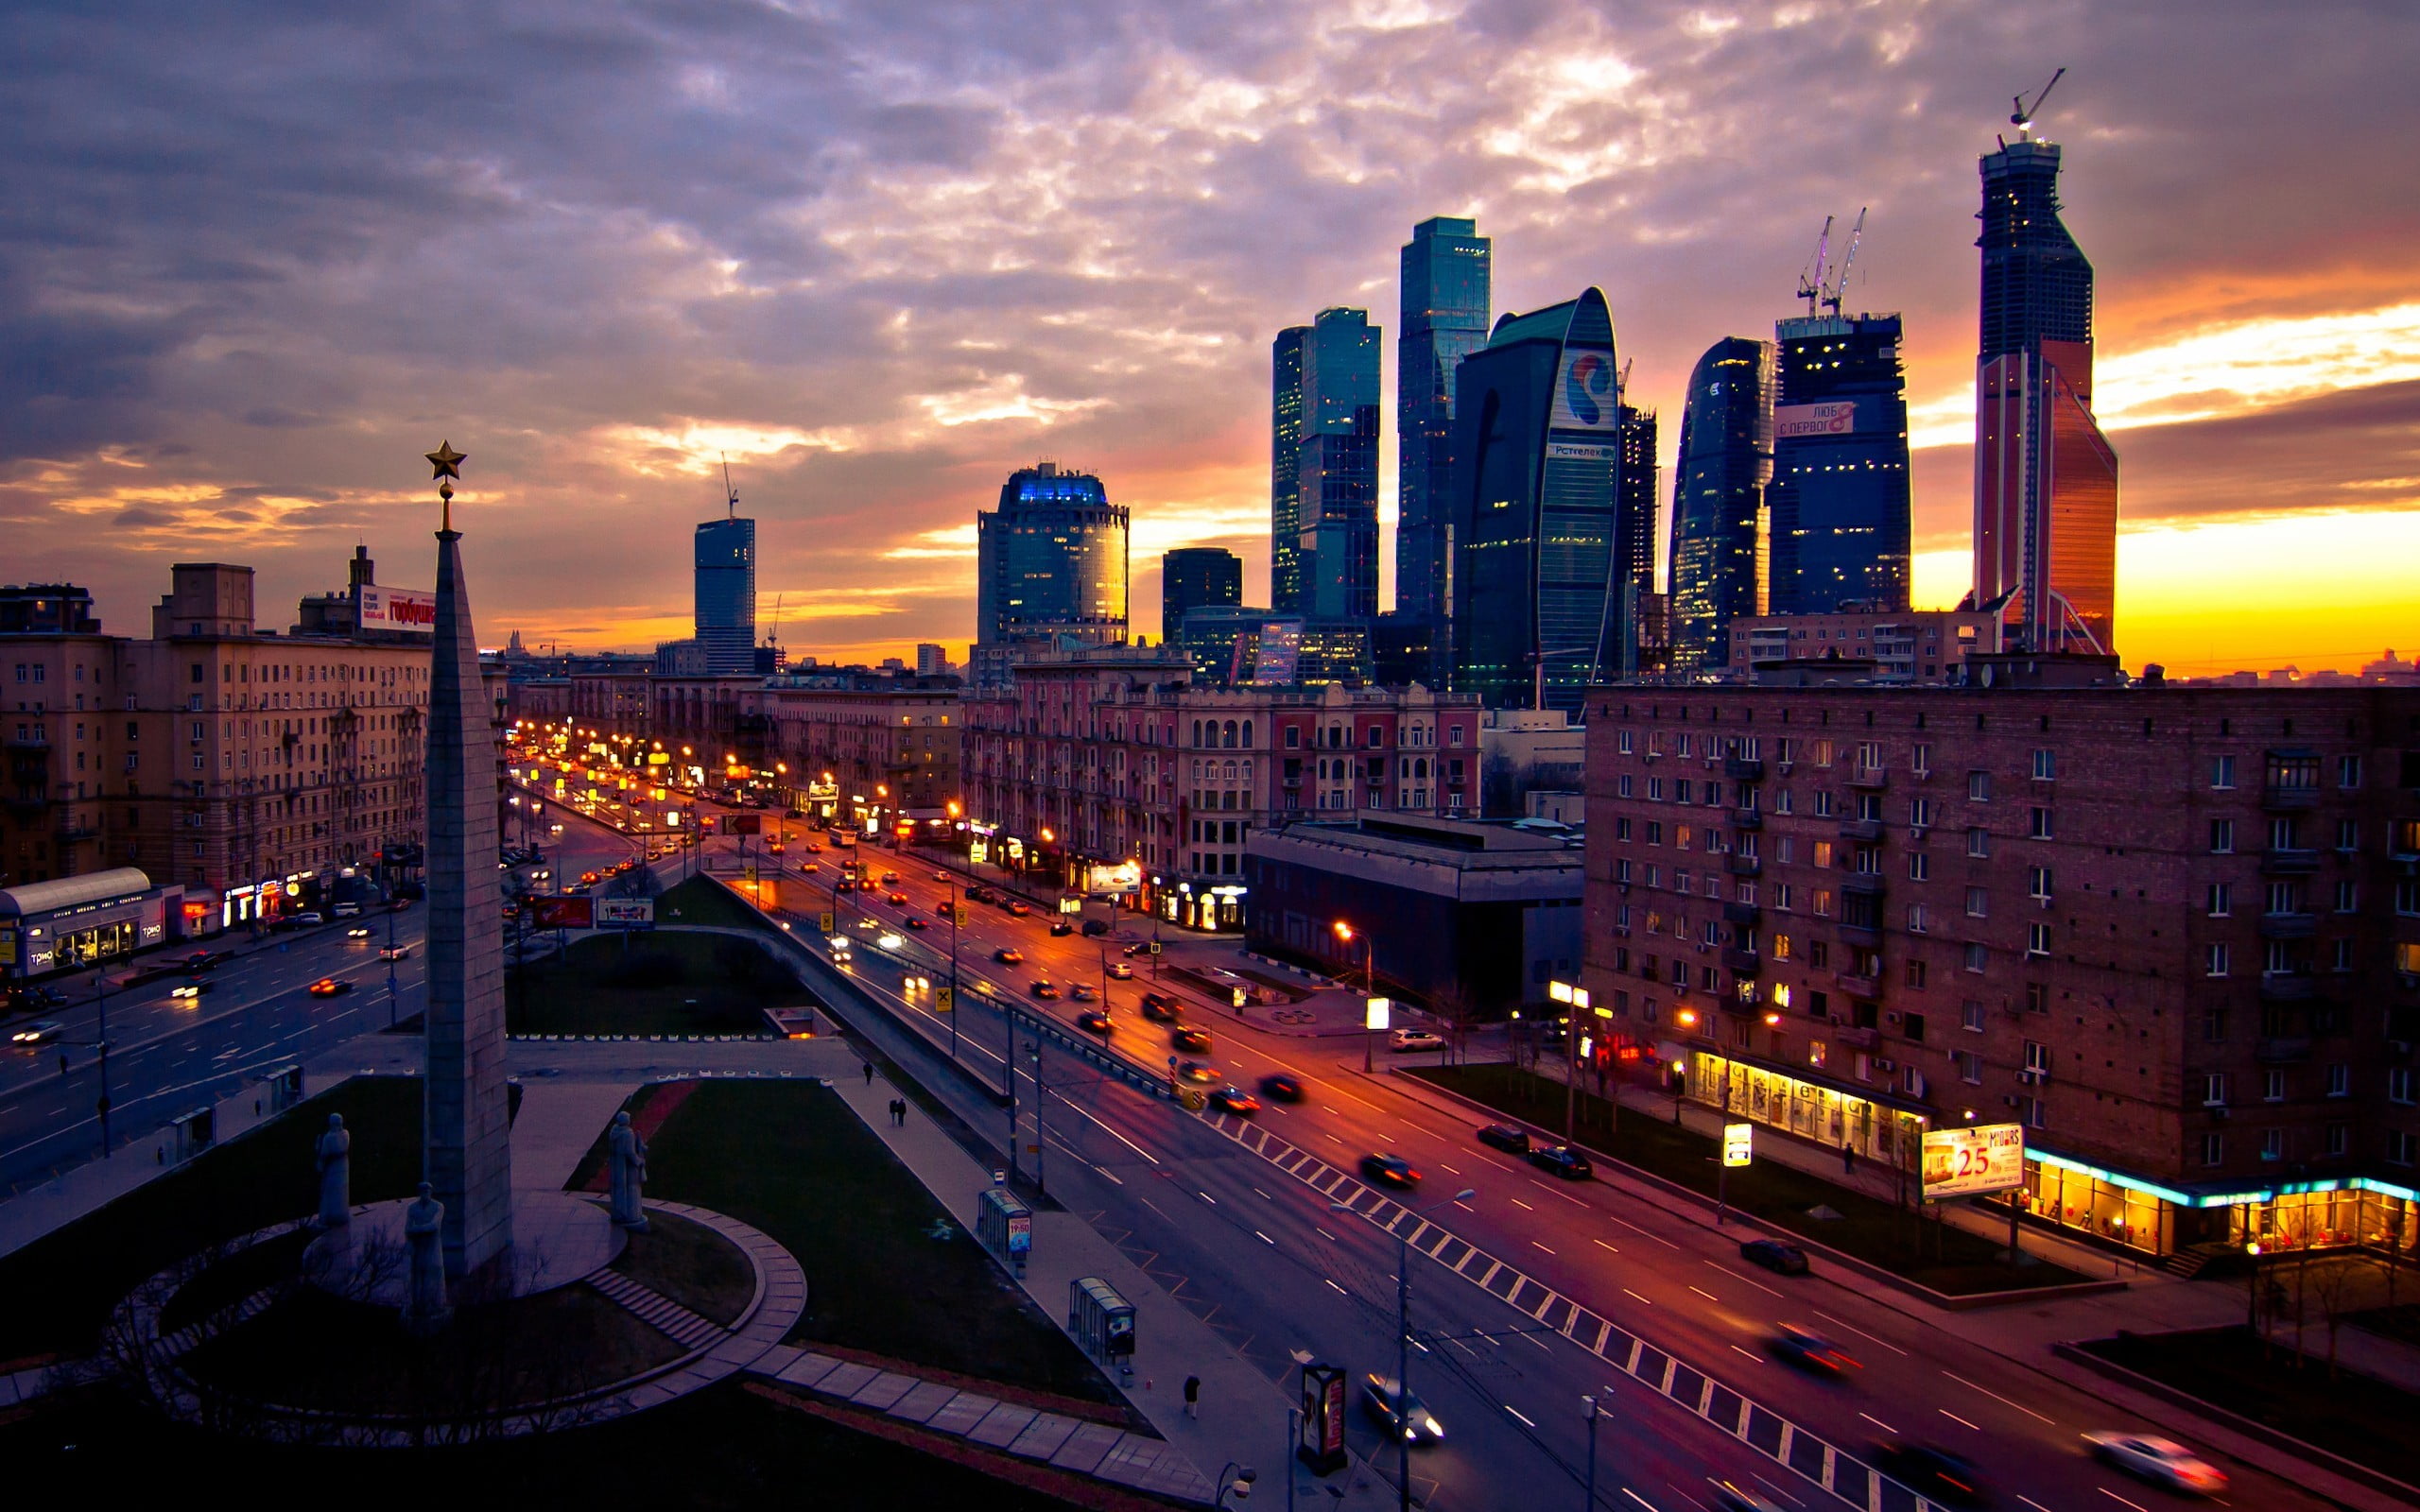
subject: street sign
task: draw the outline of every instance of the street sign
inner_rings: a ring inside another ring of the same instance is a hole
[[[2024,1152],[2023,1126],[2015,1123],[1926,1130],[1922,1138],[1922,1194],[1926,1200],[2003,1191],[2024,1184]]]
[[[1749,1166],[1752,1160],[1753,1125],[1748,1123],[1729,1123],[1724,1125],[1723,1140],[1723,1164],[1726,1168]]]

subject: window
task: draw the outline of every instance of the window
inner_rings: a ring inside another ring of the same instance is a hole
[[[2215,1167],[2224,1163],[2224,1140],[2222,1134],[2216,1132],[2205,1132],[2201,1138],[2201,1151],[2202,1162],[2204,1166]]]
[[[2228,1074],[2222,1072],[2211,1072],[2204,1074],[2203,1107],[2222,1107],[2228,1103]]]
[[[1910,853],[1909,857],[1909,876],[1911,881],[1924,882],[1928,880],[1928,854],[1919,851]]]
[[[1990,800],[1990,774],[1986,771],[1973,770],[1968,773],[1967,785],[1969,801],[1984,802]]]
[[[2212,918],[2231,918],[2232,888],[2230,885],[2222,883],[2214,883],[2209,885],[2206,897],[2206,915]]]
[[[2054,837],[2052,810],[2046,806],[2035,805],[2029,809],[2029,837],[2034,839],[2047,839]]]
[[[2332,1063],[2325,1068],[2325,1095],[2331,1098],[2342,1098],[2350,1095],[2350,1066],[2343,1063]]]
[[[2230,957],[2229,947],[2224,941],[2208,944],[2205,949],[2205,975],[2209,977],[2226,977],[2230,971]]]
[[[2047,923],[2029,924],[2027,954],[2030,957],[2047,957],[2051,952],[2051,926]]]
[[[1966,853],[1971,857],[1981,858],[1988,857],[1990,850],[1988,832],[1980,827],[1972,827],[1967,830]]]
[[[2235,758],[2231,756],[2219,756],[2212,760],[2210,787],[2215,790],[2232,790],[2235,786]]]
[[[2232,854],[2235,850],[2235,826],[2232,818],[2215,818],[2210,821],[2209,832],[2209,851],[2213,854]]]

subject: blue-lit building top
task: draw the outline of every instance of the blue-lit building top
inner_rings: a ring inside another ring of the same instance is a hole
[[[1905,385],[1899,316],[1824,314],[1778,321],[1772,479],[1767,493],[1771,520],[1770,613],[1831,613],[1853,605],[1891,613],[1910,607],[1910,502]]]
[[[1766,492],[1773,469],[1773,345],[1757,339],[1732,337],[1716,342],[1696,364],[1688,387],[1677,458],[1668,581],[1671,628],[1671,667],[1683,673],[1719,668],[1727,661],[1730,624],[1736,619],[1764,612],[1767,605]]]
[[[1589,684],[1618,660],[1621,629],[1609,596],[1622,551],[1616,501],[1620,416],[1613,323],[1602,293],[1593,287],[1575,300],[1535,313],[1502,317],[1486,346],[1464,359],[1458,374],[1453,436],[1451,627],[1453,688],[1479,695],[1488,706],[1527,706],[1542,693],[1545,707],[1577,710]]]
[[[1461,360],[1485,344],[1492,312],[1492,244],[1468,218],[1434,217],[1418,224],[1401,252],[1396,415],[1399,518],[1396,544],[1395,613],[1443,624],[1448,611],[1445,502],[1452,484],[1452,432],[1457,369]]]
[[[698,524],[694,541],[694,632],[708,674],[745,673],[754,669],[756,525],[752,518],[734,517]]]
[[[1128,509],[1111,503],[1098,477],[1044,463],[1014,472],[1002,489],[997,510],[978,513],[977,641],[996,644],[1022,637],[1047,636],[1066,644],[1114,644],[1128,639]]]
[[[1378,457],[1380,409],[1380,332],[1359,309],[1333,308],[1321,312],[1303,339],[1301,362],[1301,426],[1297,477],[1299,609],[1317,619],[1364,619],[1377,614],[1378,565]]]

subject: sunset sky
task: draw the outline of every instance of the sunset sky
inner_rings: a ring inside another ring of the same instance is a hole
[[[2039,126],[2066,147],[2065,217],[2099,270],[2097,404],[2122,458],[2118,651],[2180,671],[2342,667],[2420,639],[2420,7],[2400,3],[1806,0],[1775,5],[1372,0],[1357,4],[548,3],[337,6],[16,4],[0,20],[12,170],[0,243],[0,579],[85,582],[112,631],[141,634],[175,559],[256,565],[264,624],[284,627],[298,595],[339,585],[356,541],[398,587],[430,583],[435,512],[420,456],[443,438],[470,455],[459,508],[482,639],[635,648],[688,631],[690,524],[720,510],[722,456],[760,530],[760,616],[796,655],[877,657],[972,634],[974,518],[1011,469],[1046,457],[1096,472],[1133,513],[1134,622],[1155,635],[1160,551],[1222,543],[1247,558],[1246,597],[1266,601],[1269,340],[1328,304],[1365,305],[1387,335],[1386,516],[1392,522],[1396,251],[1419,218],[1470,214],[1495,243],[1498,314],[1605,288],[1635,401],[1663,409],[1668,463],[1688,368],[1720,335],[1772,335],[1826,215],[1869,214],[1849,306],[1905,313],[1915,461],[1918,603],[1945,607],[1966,587],[1979,154],[2006,129],[2011,97],[2068,68]]]

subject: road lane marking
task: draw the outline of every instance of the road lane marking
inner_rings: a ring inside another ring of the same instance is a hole
[[[1813,1311],[1815,1315],[1888,1349],[1904,1357],[1909,1352],[1862,1330],[1818,1311]]]
[[[1972,1431],[1980,1432],[1979,1426],[1970,1421],[1960,1417],[1945,1408],[1936,1409],[1944,1416]]]
[[[1867,1413],[1860,1412],[1858,1416],[1866,1420],[1875,1424],[1885,1432],[1896,1435],[1898,1430]]]
[[[1961,1377],[1945,1368],[1941,1373],[1947,1378],[2028,1415],[2044,1423],[2055,1426],[2053,1419],[2040,1413],[1991,1391]]]

